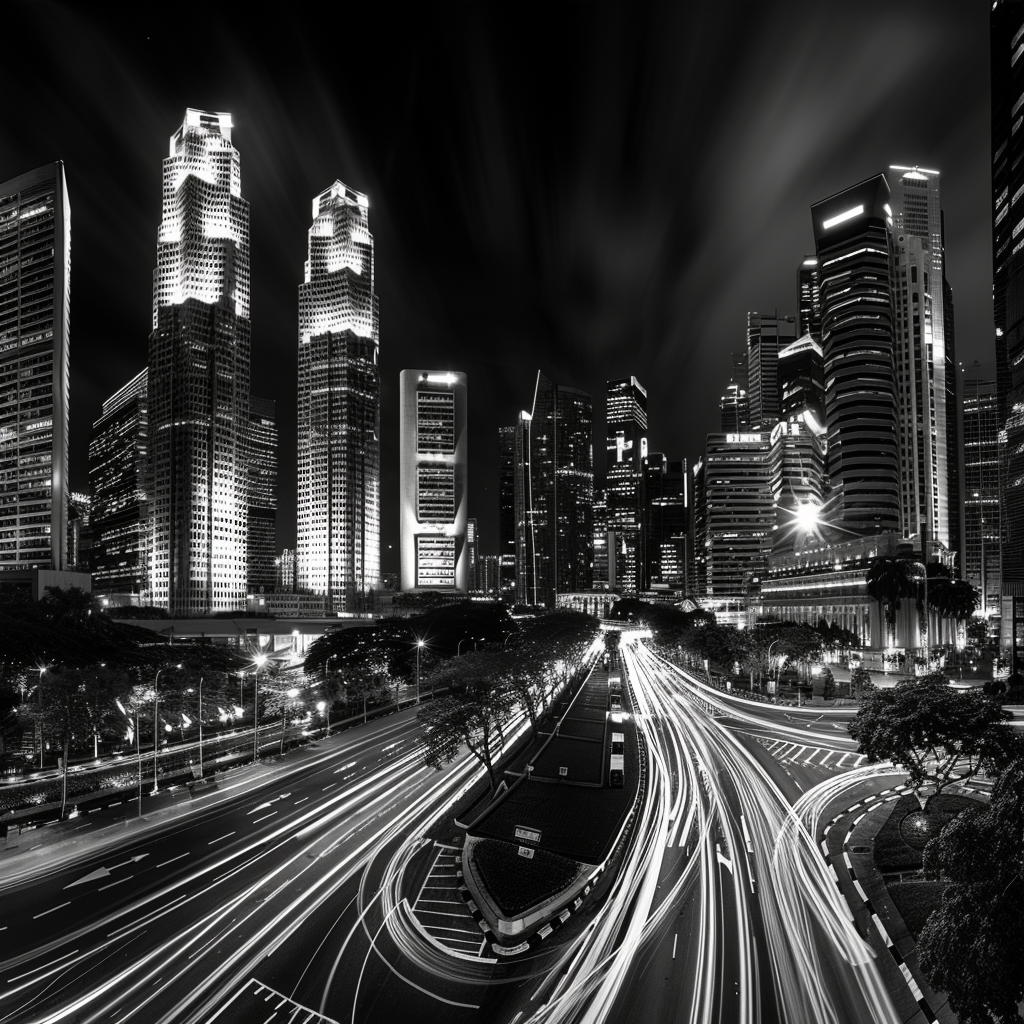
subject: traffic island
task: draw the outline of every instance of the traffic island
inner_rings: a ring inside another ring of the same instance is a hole
[[[640,794],[640,743],[619,673],[593,672],[548,735],[541,734],[509,769],[520,768],[510,788],[490,802],[467,828],[461,859],[467,895],[495,936],[494,951],[502,956],[526,951],[535,941],[563,923],[591,892],[599,876],[616,860]]]

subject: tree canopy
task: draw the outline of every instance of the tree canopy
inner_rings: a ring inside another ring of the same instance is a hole
[[[848,729],[870,764],[888,760],[904,769],[925,811],[932,797],[952,785],[968,780],[984,768],[1005,762],[1006,750],[1013,737],[1004,722],[1011,716],[991,699],[978,691],[960,692],[949,687],[947,679],[941,675],[932,675],[901,682],[891,689],[875,690],[868,695]]]

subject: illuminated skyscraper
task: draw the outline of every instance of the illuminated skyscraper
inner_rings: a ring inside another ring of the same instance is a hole
[[[530,564],[529,603],[554,606],[556,594],[590,589],[593,581],[593,416],[591,395],[576,389],[555,384],[538,372],[532,415],[529,419],[529,503],[527,507],[528,560]]]
[[[249,484],[248,501],[249,526],[247,555],[248,577],[248,589],[250,593],[263,593],[275,590],[277,573],[276,558],[278,435],[274,400],[250,396],[248,434],[246,440],[246,455]]]
[[[0,506],[0,569],[66,569],[67,557],[70,241],[70,210],[63,164],[57,161],[0,184],[0,488],[4,493]]]
[[[148,369],[144,369],[103,403],[101,416],[95,421],[89,446],[89,477],[92,502],[91,522],[94,538],[92,571],[94,591],[104,594],[128,593],[148,596],[150,585],[149,533],[150,528],[147,479],[149,451]]]
[[[514,601],[516,584],[516,533],[515,442],[516,426],[504,426],[499,428],[499,552],[498,556],[499,592],[503,600]]]
[[[916,535],[925,523],[930,538],[950,547],[949,469],[947,457],[947,355],[944,292],[944,262],[938,171],[891,166],[893,181],[891,201],[894,225],[896,342],[895,356],[899,405],[901,504],[904,536]]]
[[[747,355],[745,351],[741,353],[731,353],[732,375],[730,381],[720,399],[721,425],[722,432],[737,432],[748,431],[750,427],[750,410],[748,388]]]
[[[747,386],[751,429],[769,431],[780,417],[780,395],[778,362],[780,350],[796,340],[796,325],[794,317],[781,317],[776,314],[764,314],[749,312],[747,318]]]
[[[786,420],[806,409],[811,412],[819,424],[825,425],[823,359],[822,350],[809,332],[785,347],[779,353],[778,366],[781,401],[781,419]]]
[[[512,446],[515,543],[515,580],[514,603],[523,605],[535,602],[536,556],[536,543],[533,528],[532,503],[530,413],[522,411],[513,429]]]
[[[473,518],[467,519],[466,537],[467,583],[467,590],[471,592],[478,592],[481,588],[481,580],[478,570],[480,557],[479,550],[479,536],[477,520]]]
[[[644,460],[642,502],[643,518],[641,541],[643,576],[640,589],[646,590],[655,585],[681,589],[685,593],[690,591],[690,551],[692,543],[690,535],[688,486],[689,478],[686,461],[670,461],[661,453],[652,453]]]
[[[373,240],[368,228],[368,197],[337,181],[313,200],[313,222],[309,231],[304,283],[299,286],[298,392],[297,589],[327,596],[329,610],[349,611],[361,608],[369,590],[378,585],[380,574],[380,394],[378,306],[374,286]]]
[[[469,591],[469,554],[467,550],[467,420],[468,410],[466,373],[457,372],[407,369],[400,373],[400,533],[402,590],[454,590]]]
[[[812,222],[819,265],[829,474],[832,488],[831,520],[842,519],[845,528],[868,534],[900,531],[899,422],[895,369],[894,275],[888,186],[884,175],[877,175],[812,206]]]
[[[996,381],[968,377],[963,383],[964,488],[965,524],[963,577],[977,589],[982,597],[978,610],[986,618],[1000,613],[1001,576],[1000,571],[999,436],[1000,426],[997,407]]]
[[[647,455],[647,391],[635,377],[607,382],[606,502],[608,530],[616,534],[623,547],[625,562],[621,576],[616,574],[619,585],[625,593],[636,592],[641,581],[642,569],[639,553],[641,520],[640,495],[643,461]]]
[[[158,235],[157,267],[153,279],[153,330],[150,336],[148,389],[152,496],[152,578],[154,603],[180,616],[244,608],[246,598],[249,482],[244,448],[249,419],[250,331],[249,292],[249,205],[240,195],[240,157],[231,140],[231,115],[189,109],[181,127],[171,136],[169,156],[163,162],[163,215]]]
[[[815,255],[804,256],[798,269],[798,314],[796,328],[797,336],[809,334],[819,345],[821,340],[821,317],[818,261]]]

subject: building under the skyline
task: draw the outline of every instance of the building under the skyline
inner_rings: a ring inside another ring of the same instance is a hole
[[[242,609],[246,601],[249,482],[244,448],[249,419],[250,332],[249,205],[241,196],[239,154],[232,144],[231,114],[189,109],[181,127],[171,136],[169,156],[163,161],[163,206],[153,284],[153,319],[149,345],[148,394],[150,429],[153,603],[179,616]]]
[[[67,566],[69,346],[70,257],[70,209],[63,163],[58,160],[0,184],[0,482],[0,570],[64,570]]]
[[[648,437],[647,392],[636,377],[631,377],[607,382],[606,477],[605,495],[608,529],[620,537],[624,556],[623,571],[619,577],[619,585],[624,593],[635,593],[641,585],[643,567],[639,552],[641,523],[640,490],[643,462],[647,455]]]
[[[304,281],[299,287],[297,483],[297,589],[326,597],[329,611],[361,610],[369,592],[380,580],[380,389],[378,303],[374,287],[374,249],[368,226],[368,197],[337,181],[313,199]]]
[[[89,482],[92,501],[91,524],[93,535],[92,571],[94,592],[105,595],[134,594],[140,603],[148,603],[150,587],[150,524],[148,502],[149,419],[148,412],[148,367],[144,369],[103,403],[101,416],[94,422],[89,447]]]
[[[401,590],[469,590],[469,554],[467,550],[468,456],[467,420],[468,410],[466,373],[441,370],[405,369],[400,374],[399,466]]]
[[[747,387],[749,410],[750,430],[769,431],[780,418],[781,396],[778,364],[780,350],[797,340],[795,317],[747,312]]]
[[[811,412],[817,422],[823,426],[826,422],[824,400],[824,379],[822,350],[811,334],[807,333],[779,351],[780,418],[786,420],[806,410]]]
[[[747,386],[748,379],[747,368],[747,352],[731,353],[732,374],[725,391],[720,398],[720,424],[722,432],[741,432],[750,430],[750,407]]]
[[[480,588],[480,580],[478,574],[478,569],[480,556],[479,549],[479,534],[477,518],[467,518],[466,535],[467,585],[467,592],[477,592]]]
[[[796,326],[797,337],[809,334],[820,346],[821,338],[821,317],[818,261],[816,256],[808,255],[803,258],[798,268],[797,276],[798,280],[797,288],[798,312]]]
[[[248,491],[248,542],[247,547],[248,591],[253,594],[274,591],[276,584],[276,556],[278,437],[275,400],[250,396],[248,429],[245,448],[249,486]]]
[[[819,266],[829,474],[832,492],[826,515],[832,523],[841,520],[845,529],[867,534],[901,530],[899,424],[894,353],[892,225],[888,184],[881,173],[812,206],[812,221]]]
[[[964,494],[964,541],[963,578],[978,590],[982,600],[977,611],[986,618],[1000,615],[1001,576],[1000,571],[1000,511],[999,422],[996,381],[967,377],[963,382]]]
[[[925,523],[929,538],[950,547],[949,464],[947,453],[947,363],[944,290],[944,260],[938,171],[891,165],[895,269],[894,290],[897,390],[899,404],[901,508],[904,536],[916,535]]]
[[[642,516],[641,537],[641,564],[643,574],[639,589],[647,590],[654,586],[663,586],[688,592],[691,588],[690,572],[691,544],[689,513],[688,474],[686,460],[669,460],[662,453],[652,453],[644,460],[641,499]]]
[[[516,553],[517,545],[515,437],[517,428],[513,426],[501,426],[498,431],[499,453],[499,477],[498,564],[498,590],[502,599],[514,604],[516,598]]]

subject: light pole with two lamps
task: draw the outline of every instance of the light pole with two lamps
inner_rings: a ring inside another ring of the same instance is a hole
[[[156,671],[154,682],[154,713],[153,717],[154,741],[153,776],[154,780],[152,794],[158,793],[158,757],[159,743],[158,720],[158,702],[159,696],[158,685],[160,674],[168,670],[167,668],[161,668]],[[179,671],[182,667],[181,663],[171,667]]]
[[[419,694],[420,680],[420,653],[425,644],[424,639],[417,639],[416,654],[416,693],[415,704],[420,702]]]

